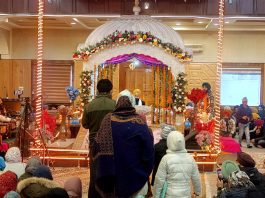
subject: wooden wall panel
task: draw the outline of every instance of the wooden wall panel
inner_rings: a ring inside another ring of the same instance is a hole
[[[11,11],[10,8],[11,0],[0,0],[0,13],[9,13]]]
[[[218,6],[219,0],[208,0],[207,9],[207,14],[210,15],[218,15],[218,8],[219,4]]]
[[[204,82],[208,82],[211,84],[213,92],[215,91],[216,71],[216,64],[210,63],[192,63],[185,66],[185,71],[187,75],[188,85],[188,91],[189,91],[193,88],[201,88],[202,83]]]
[[[260,15],[264,15],[265,13],[265,0],[256,0],[256,3],[255,8],[256,14]]]
[[[12,61],[10,60],[0,60],[0,72],[1,76],[0,81],[0,97],[7,97],[12,98],[13,94],[12,92],[13,88],[12,83]]]
[[[120,66],[118,65],[117,64],[115,71],[113,73],[113,77],[112,82],[113,84],[112,97],[115,101],[116,100],[120,91],[119,84],[120,86],[119,80],[120,82],[120,74],[119,76],[120,71],[118,70],[120,70]]]
[[[76,11],[75,9],[76,14],[87,14],[89,11],[89,2],[86,0],[76,0]]]
[[[57,14],[55,13],[59,12],[58,6],[59,4],[59,0],[52,0],[52,3],[49,3],[48,0],[45,0],[44,3],[44,12],[46,13],[53,14]]]
[[[38,1],[34,0],[29,0],[28,8],[28,12],[31,13],[37,13],[38,9]]]
[[[62,13],[69,14],[73,13],[74,9],[73,10],[74,6],[74,0],[60,0],[59,3],[59,12]]]
[[[225,0],[225,6],[224,15],[236,15],[237,13],[237,9],[238,5],[237,7],[237,2],[236,0],[232,1],[228,0]],[[230,2],[232,3],[229,3]]]
[[[89,13],[92,14],[101,14],[108,13],[106,7],[107,9],[107,4],[108,2],[104,0],[88,0],[89,2]]]
[[[254,0],[238,0],[239,12],[239,14],[244,15],[246,15],[253,14],[254,8]]]
[[[13,60],[12,63],[12,69],[13,85],[13,91],[17,89],[20,86],[24,87],[24,92],[22,96],[25,97],[31,97],[31,75],[31,60]]]
[[[12,0],[12,9],[13,13],[24,13],[28,12],[28,0]]]

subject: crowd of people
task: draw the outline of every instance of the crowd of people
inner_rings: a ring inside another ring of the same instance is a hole
[[[162,198],[166,197],[171,198],[185,198],[201,196],[202,186],[198,167],[194,159],[186,150],[184,137],[182,133],[177,131],[173,125],[161,124],[161,139],[155,146],[152,131],[148,126],[144,115],[139,115],[134,107],[136,103],[135,97],[126,89],[119,94],[117,101],[111,100],[112,82],[106,79],[101,79],[97,85],[98,94],[96,98],[85,106],[82,121],[83,127],[89,129],[89,150],[90,180],[88,194],[88,198],[138,198],[151,197]],[[241,151],[241,142],[245,133],[248,148],[251,148],[251,130],[255,130],[253,145],[262,145],[262,140],[263,124],[260,120],[265,116],[258,112],[260,119],[256,119],[251,110],[247,105],[247,99],[244,98],[242,104],[233,115],[230,108],[225,108],[222,114],[220,137],[222,149],[230,152],[237,153],[237,161],[224,161],[218,171],[218,179],[217,184],[218,190],[217,197],[223,198],[228,197],[265,197],[265,177],[255,167],[255,162],[251,156]],[[22,163],[20,151],[16,146],[7,150],[5,158],[0,158],[0,167],[3,172],[0,176],[0,197],[82,197],[82,189],[81,180],[77,177],[73,177],[66,181],[63,188],[53,180],[52,174],[49,168],[41,163],[39,157],[31,157],[26,164]],[[236,142],[233,138],[237,130],[237,124],[239,131],[239,142]],[[255,127],[250,129],[252,121]]]
[[[221,122],[220,120],[221,129],[220,133],[221,139],[221,144],[223,147],[224,151],[233,152],[239,152],[240,148],[237,147],[242,147],[242,141],[244,137],[246,140],[247,148],[252,148],[254,144],[254,146],[260,148],[265,148],[265,129],[264,125],[265,119],[265,108],[262,104],[256,109],[255,107],[251,108],[248,105],[248,98],[244,97],[240,106],[235,106],[233,112],[229,106],[221,108]],[[235,138],[236,136],[238,136],[238,144]]]
[[[82,184],[80,178],[76,177],[71,177],[65,182],[63,187],[59,184],[53,180],[52,172],[48,166],[43,165],[41,159],[38,157],[32,157],[28,159],[27,163],[23,163],[21,157],[21,153],[18,147],[12,147],[7,150],[4,158],[0,156],[0,198],[53,198],[82,198]]]

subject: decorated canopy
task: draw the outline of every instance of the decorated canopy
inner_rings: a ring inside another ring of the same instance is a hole
[[[87,61],[84,66],[84,70],[92,70],[94,65],[98,65],[106,63],[114,57],[118,57],[130,54],[137,54],[142,56],[140,57],[148,57],[155,58],[157,63],[161,63],[161,65],[167,65],[175,76],[179,73],[184,71],[184,67],[183,62],[191,60],[191,55],[185,48],[182,40],[178,33],[168,26],[149,16],[131,15],[133,16],[124,16],[105,23],[96,29],[91,33],[83,44],[79,44],[77,51],[74,55],[74,58],[81,58]]]

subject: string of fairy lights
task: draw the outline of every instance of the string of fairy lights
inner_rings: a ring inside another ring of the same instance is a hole
[[[223,49],[223,45],[224,17],[224,0],[219,0],[219,21],[218,34],[217,53],[217,66],[216,73],[217,71],[216,82],[215,101],[215,120],[216,122],[214,134],[214,145],[219,151],[220,145],[219,141],[220,123],[220,89],[221,83],[222,63]]]
[[[36,82],[36,99],[35,103],[36,109],[36,130],[39,130],[41,125],[42,119],[42,77],[43,57],[43,24],[44,4],[44,0],[38,0],[38,34],[37,51],[37,55]]]

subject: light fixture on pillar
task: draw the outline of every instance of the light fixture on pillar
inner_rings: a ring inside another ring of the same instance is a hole
[[[150,4],[147,0],[144,4],[144,9],[147,9],[145,10],[149,9],[150,5]]]
[[[37,58],[37,66],[36,71],[37,69],[36,80],[36,98],[35,102],[36,110],[35,108],[36,118],[36,130],[39,130],[41,125],[42,119],[42,77],[43,57],[43,24],[44,4],[44,0],[38,0],[38,31]]]
[[[220,148],[219,136],[220,128],[220,92],[221,80],[222,66],[223,46],[223,39],[224,15],[224,0],[219,0],[219,20],[218,35],[217,54],[217,71],[216,82],[215,101],[215,120],[216,122],[214,134],[214,144],[215,148],[219,150]]]

